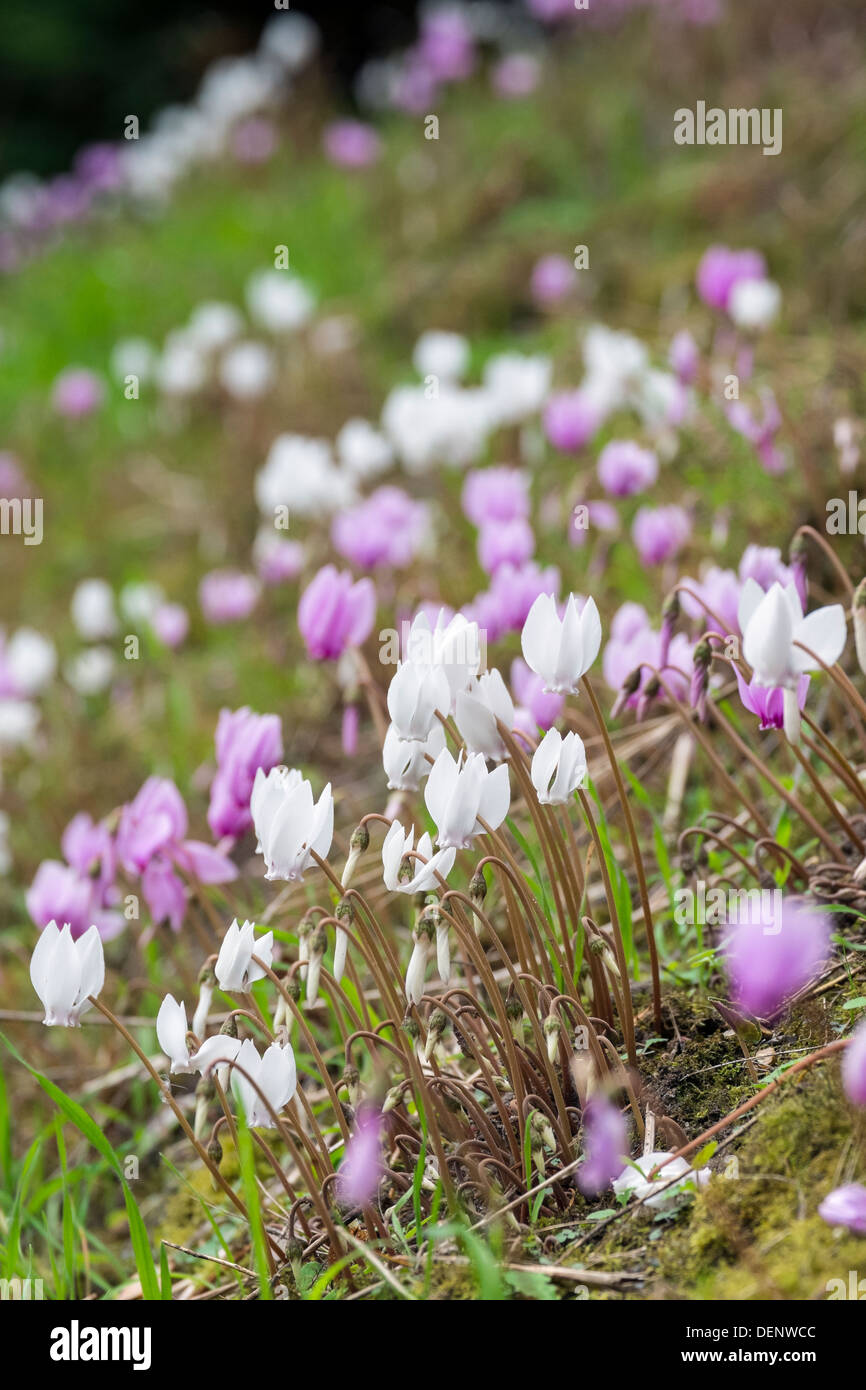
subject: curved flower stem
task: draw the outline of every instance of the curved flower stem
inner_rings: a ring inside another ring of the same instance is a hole
[[[319,1073],[328,1093],[334,1115],[344,1139],[349,1140],[349,1130],[333,1082],[315,1040],[302,1011],[274,971],[259,958],[253,955],[252,959],[264,971],[266,976],[275,984],[281,996],[293,1014],[303,1035],[304,1040],[312,1055]],[[328,1158],[328,1167],[333,1166]]]
[[[588,797],[582,789],[577,792],[595,844],[604,886],[613,935],[614,948],[623,989],[623,1007],[621,1015],[621,1024],[629,1062],[633,1065],[637,1064],[635,1044],[634,1023],[628,971],[620,922],[608,868]]]
[[[821,748],[804,734],[801,734],[803,741],[828,767],[832,767],[851,793],[859,800],[862,806],[866,807],[866,791],[856,773],[842,754],[814,720],[804,711],[801,716],[803,722],[813,731],[820,742]]]
[[[173,1110],[187,1138],[219,1186],[230,1199],[245,1221],[249,1224],[249,1215],[245,1204],[221,1173],[219,1166],[212,1161],[206,1150],[196,1138],[191,1127],[171,1091],[164,1083],[144,1051],[112,1011],[95,996],[89,996],[89,1001],[118,1031],[142,1062]],[[283,1254],[269,1235],[268,1242],[281,1260]],[[273,1259],[269,1249],[269,1260]]]
[[[733,744],[739,754],[749,762],[774,791],[798,816],[837,861],[843,862],[842,857],[834,842],[817,820],[794,794],[788,791],[769,769],[752,751],[738,735],[716,703],[713,707],[713,714],[721,729]]]
[[[642,856],[625,786],[601,710],[588,675],[583,675],[581,682],[590,699],[596,723],[602,736],[610,765],[613,772],[626,822],[637,877],[650,956],[654,1021],[657,1031],[661,1032],[663,1028],[659,961],[653,921]],[[623,989],[628,988],[627,977],[623,981]]]
[[[848,594],[853,595],[854,585],[826,538],[819,533],[811,525],[805,524],[799,527],[792,538],[792,544],[800,536],[810,536],[820,547],[831,563],[835,571],[840,578]]]
[[[849,820],[837,806],[834,799],[826,789],[809,762],[795,745],[790,745],[792,754],[807,776],[814,789],[830,813],[852,844],[856,846],[861,855],[866,854],[866,845],[854,829]]]

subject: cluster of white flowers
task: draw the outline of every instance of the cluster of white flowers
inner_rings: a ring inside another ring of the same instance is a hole
[[[34,701],[53,678],[57,663],[56,649],[51,641],[32,628],[22,626],[7,640],[0,629],[0,751],[30,743],[34,737],[38,723],[38,710]]]
[[[137,198],[152,202],[165,201],[182,178],[195,167],[220,157],[235,126],[250,117],[275,110],[287,97],[292,77],[307,64],[318,48],[319,34],[312,20],[294,12],[275,15],[264,28],[257,51],[243,57],[217,59],[205,72],[194,100],[188,106],[174,105],[159,113],[148,132],[129,142],[124,152],[124,175],[128,191]]]

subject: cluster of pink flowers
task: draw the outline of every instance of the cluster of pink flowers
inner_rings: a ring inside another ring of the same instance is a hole
[[[339,513],[332,523],[331,538],[335,548],[340,555],[361,570],[384,568],[403,569],[411,563],[429,532],[429,509],[425,503],[413,500],[405,491],[395,485],[386,485],[377,489],[359,504]]]
[[[636,687],[619,704],[642,712],[645,700],[644,688],[657,670],[674,697],[683,700],[687,699],[693,665],[692,644],[684,634],[675,634],[668,645],[666,660],[664,656],[662,632],[652,628],[646,609],[636,602],[629,601],[621,605],[611,622],[609,639],[603,653],[602,668],[605,681],[611,690],[620,692],[628,678],[640,669],[640,678]]]
[[[174,931],[179,930],[185,913],[186,889],[184,878],[206,884],[222,884],[236,879],[238,869],[227,856],[213,846],[187,838],[188,815],[180,792],[169,778],[149,777],[136,796],[121,812],[116,838],[116,850],[119,863],[129,876],[140,877],[142,891],[156,926],[167,920]]]
[[[94,924],[104,940],[110,939],[123,929],[125,920],[117,905],[121,896],[116,884],[117,858],[116,844],[106,825],[82,812],[75,816],[63,833],[60,846],[66,862],[47,860],[40,865],[26,896],[27,911],[40,930],[53,920],[69,925],[74,939],[80,937]]]

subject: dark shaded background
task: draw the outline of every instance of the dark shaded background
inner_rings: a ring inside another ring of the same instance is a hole
[[[150,0],[132,5],[115,0],[2,0],[0,7],[0,177],[22,169],[45,175],[65,170],[82,143],[121,137],[124,116],[134,112],[146,130],[150,115],[163,105],[192,98],[204,68],[217,57],[242,54],[254,48],[263,25],[276,13],[272,4],[247,0]],[[351,79],[365,57],[405,46],[414,38],[416,0],[359,0],[355,5],[301,0],[291,7],[310,15],[323,32],[325,64],[350,98]]]

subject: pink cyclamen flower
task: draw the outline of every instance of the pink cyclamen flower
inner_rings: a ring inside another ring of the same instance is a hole
[[[835,1189],[827,1195],[818,1207],[818,1213],[827,1224],[844,1226],[860,1235],[866,1235],[866,1186],[859,1183],[851,1183]]]
[[[676,504],[655,508],[641,507],[636,514],[632,526],[632,537],[643,565],[660,565],[678,553],[686,542],[691,532],[691,522],[685,510]]]
[[[743,552],[738,569],[739,580],[744,583],[750,577],[766,591],[770,589],[774,583],[779,583],[783,588],[794,579],[794,572],[781,560],[781,552],[779,548],[749,544]],[[803,594],[801,600],[805,606],[806,598]]]
[[[305,559],[305,551],[302,542],[279,538],[275,535],[256,541],[254,555],[257,572],[264,585],[274,587],[297,578],[303,570]]]
[[[481,527],[478,538],[478,555],[481,566],[487,574],[493,574],[503,564],[521,566],[532,557],[535,547],[535,537],[529,522],[521,517],[502,523],[497,522]]]
[[[578,452],[594,435],[602,422],[598,407],[579,389],[574,391],[557,393],[549,398],[543,414],[543,424],[546,435],[552,446],[560,452],[569,453]]]
[[[737,634],[739,630],[738,610],[741,587],[740,580],[734,571],[713,566],[705,571],[700,580],[686,576],[682,581],[694,594],[680,590],[679,597],[683,611],[690,617],[703,624],[705,630],[710,623],[715,626],[716,622],[707,609],[718,615],[724,634]]]
[[[770,1018],[779,1013],[788,999],[818,975],[828,957],[830,932],[828,918],[799,900],[782,899],[780,911],[773,922],[744,920],[753,914],[742,912],[743,919],[732,925],[723,943],[722,948],[734,1002],[757,1017]]]
[[[123,159],[119,143],[102,142],[85,146],[77,153],[75,161],[75,173],[86,188],[95,193],[111,192],[119,188],[124,178]]]
[[[340,513],[335,517],[331,531],[332,541],[339,554],[360,569],[367,570],[379,567],[406,568],[415,556],[429,529],[429,513],[426,504],[414,500],[398,486],[386,485],[379,488],[358,505]]]
[[[753,445],[761,463],[767,473],[775,477],[787,469],[787,459],[775,442],[782,425],[782,417],[774,394],[770,388],[761,388],[762,415],[759,419],[745,401],[733,401],[728,403],[726,409],[727,418],[732,427]]]
[[[92,881],[73,868],[56,860],[46,860],[40,864],[26,896],[27,909],[31,918],[40,929],[44,929],[50,921],[57,920],[69,925],[73,938],[77,939],[93,925],[94,894]]]
[[[740,697],[744,706],[759,718],[759,726],[760,730],[773,729],[782,729],[784,725],[784,692],[782,688],[757,685],[754,679],[747,683],[739,669],[735,666],[735,671]],[[804,709],[809,687],[810,679],[808,675],[804,674],[799,677],[797,688],[797,701],[800,712]]]
[[[543,23],[554,23],[559,20],[573,18],[575,14],[574,0],[527,0],[527,7],[531,15]]]
[[[663,651],[662,634],[651,627],[649,618],[643,606],[634,602],[625,602],[618,610],[610,625],[610,637],[603,652],[602,669],[606,683],[613,690],[620,693],[627,678],[640,668],[640,678],[635,690],[617,700],[617,713],[623,707],[640,708],[643,690],[654,670],[661,670]],[[666,667],[661,673],[673,696],[682,700],[687,698],[692,670],[692,647],[685,634],[675,634],[669,642]],[[658,698],[666,698],[663,689]]]
[[[505,563],[498,568],[491,580],[490,593],[501,623],[501,631],[515,631],[521,629],[536,598],[542,593],[558,596],[560,588],[560,572],[554,565],[542,569],[532,560],[521,566],[515,566]]]
[[[504,99],[519,99],[531,94],[537,88],[541,74],[541,64],[535,56],[529,53],[514,53],[506,56],[494,67],[491,77],[492,84],[495,92]]]
[[[534,735],[539,727],[546,731],[555,723],[561,712],[565,702],[565,697],[559,694],[545,691],[542,677],[533,672],[521,658],[515,658],[511,667],[511,686],[521,710],[529,717],[519,725]]]
[[[604,500],[595,500],[575,505],[569,518],[568,539],[571,545],[579,548],[585,544],[591,531],[596,530],[608,533],[615,533],[619,528],[619,518],[616,508],[610,503]]]
[[[339,1169],[337,1187],[340,1200],[347,1205],[364,1205],[373,1197],[377,1189],[383,1168],[380,1132],[382,1116],[379,1109],[371,1105],[362,1103],[356,1113],[354,1130],[346,1145],[344,1157]]]
[[[550,254],[541,258],[534,266],[531,278],[531,294],[537,304],[547,306],[559,303],[573,291],[576,283],[576,274],[574,265],[565,255]]]
[[[699,295],[707,305],[721,311],[728,310],[731,294],[736,284],[746,279],[763,279],[766,275],[766,264],[762,255],[756,250],[735,251],[723,246],[716,245],[709,248],[700,261],[696,276],[696,283]]]
[[[189,616],[187,611],[182,605],[174,603],[164,603],[157,608],[151,620],[151,624],[154,634],[161,643],[173,650],[181,646],[189,632]]]
[[[232,569],[213,570],[204,577],[199,586],[199,601],[205,621],[216,626],[241,621],[249,616],[257,604],[260,594],[260,585],[254,576]]]
[[[103,898],[115,883],[117,856],[112,835],[104,823],[94,821],[86,812],[80,812],[69,822],[61,838],[61,848],[67,862],[82,875],[89,877]]]
[[[461,503],[463,511],[468,520],[478,527],[494,523],[506,522],[528,517],[530,508],[528,476],[524,472],[510,467],[498,466],[472,470],[466,476],[462,492]]]
[[[275,152],[278,142],[277,132],[273,123],[262,117],[253,117],[239,124],[235,130],[232,139],[232,150],[239,163],[252,166],[267,162]]]
[[[577,1185],[584,1196],[593,1197],[610,1187],[622,1171],[628,1152],[628,1138],[626,1121],[619,1109],[602,1094],[596,1094],[588,1100],[583,1113],[584,1142],[586,1157],[577,1172]]]
[[[856,1105],[866,1108],[866,1021],[862,1021],[856,1029],[842,1057],[842,1075],[844,1088],[849,1099]]]
[[[120,896],[115,884],[117,860],[115,845],[108,828],[83,812],[75,816],[67,826],[61,839],[61,848],[67,863],[51,860],[44,861],[39,867],[26,897],[27,908],[33,921],[42,929],[53,919],[69,924],[73,938],[78,938],[92,925],[96,926],[102,939],[109,940],[124,928],[125,920],[115,906]]]
[[[0,498],[11,499],[17,498],[22,499],[32,495],[30,487],[25,477],[18,460],[12,453],[4,450],[0,452]]]
[[[444,6],[427,12],[422,19],[420,35],[416,51],[419,60],[428,70],[436,81],[445,82],[461,81],[470,76],[474,66],[474,43],[471,30],[462,12],[457,8]]]
[[[598,459],[597,472],[600,483],[611,496],[626,497],[645,490],[656,481],[658,474],[658,459],[654,452],[643,448],[633,441],[623,440],[611,440],[603,449]]]
[[[317,574],[301,596],[298,609],[298,625],[310,656],[317,660],[336,660],[349,647],[358,647],[365,641],[373,626],[376,608],[376,591],[371,579],[365,578],[355,582],[347,571],[339,571],[332,565],[326,565]]]
[[[696,343],[689,331],[684,329],[678,332],[671,341],[668,360],[680,383],[684,386],[691,385],[696,378],[700,362],[700,354]]]
[[[367,168],[379,159],[382,147],[380,137],[373,127],[355,120],[342,120],[331,123],[325,130],[323,137],[323,148],[328,159],[339,167],[350,169]]]
[[[83,418],[95,412],[103,403],[105,391],[101,378],[86,368],[69,367],[60,373],[55,380],[52,390],[52,400],[55,411],[60,415],[70,420]]]
[[[205,884],[229,882],[237,876],[237,867],[217,849],[202,842],[186,839],[188,820],[186,809],[177,787],[168,778],[150,777],[133,800],[122,809],[115,842],[119,859],[127,873],[142,876],[142,890],[156,924],[167,919],[174,930],[179,930],[185,910],[185,886],[175,869]]]
[[[211,787],[208,824],[215,837],[242,835],[251,826],[250,798],[256,774],[259,768],[266,773],[283,761],[282,725],[278,714],[260,715],[244,707],[235,711],[220,710],[215,737],[217,768]]]

